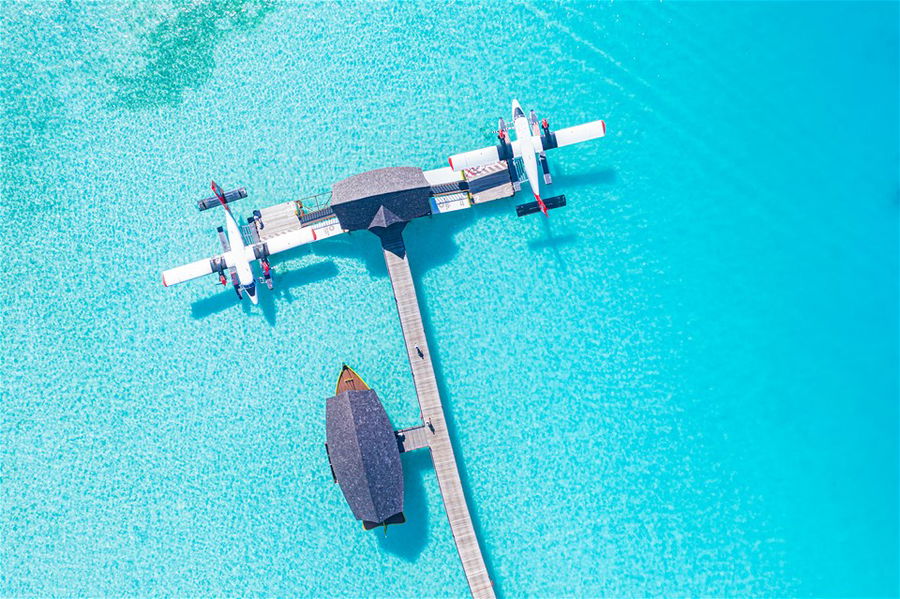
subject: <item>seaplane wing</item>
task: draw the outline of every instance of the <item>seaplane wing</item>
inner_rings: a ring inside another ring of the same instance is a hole
[[[306,227],[299,229],[290,231],[276,236],[269,239],[264,243],[256,244],[245,249],[252,254],[249,259],[253,259],[257,254],[262,253],[266,255],[271,255],[286,251],[313,241],[317,239],[315,229],[311,227]],[[259,251],[264,248],[264,252]]]
[[[503,146],[498,145],[486,147],[476,150],[455,154],[449,157],[449,164],[452,170],[457,171],[493,164],[502,160],[521,156],[518,141],[512,142],[512,156],[503,156],[500,154],[505,154]]]
[[[276,236],[265,242],[239,248],[245,261],[249,262],[286,251],[316,240],[316,234],[314,229],[310,227],[292,231]],[[236,263],[234,252],[229,251],[222,254],[164,271],[163,276],[163,286],[169,286],[218,272],[235,267]]]
[[[164,271],[162,277],[164,286],[169,286],[204,276],[214,272],[213,265],[218,261],[222,261],[225,256],[222,255],[211,258],[201,260]]]
[[[510,151],[506,150],[501,145],[497,145],[457,154],[450,157],[449,161],[451,168],[455,171],[487,165],[511,158],[519,158],[522,154],[519,140],[513,140],[509,145],[511,148],[511,156],[509,155]],[[531,142],[535,152],[539,152],[544,150],[540,136],[531,137]]]
[[[555,139],[555,147],[562,147],[602,137],[604,137],[606,132],[606,126],[604,120],[597,120],[591,122],[554,131],[552,135]]]

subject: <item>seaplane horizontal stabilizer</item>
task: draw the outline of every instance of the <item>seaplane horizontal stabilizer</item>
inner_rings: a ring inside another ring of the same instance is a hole
[[[522,204],[516,206],[517,216],[521,217],[541,211],[540,204],[536,201]],[[548,210],[564,206],[566,205],[566,198],[564,194],[543,199],[544,204]]]
[[[242,199],[247,197],[247,193],[245,188],[242,187],[237,189],[224,192],[223,196],[226,204]],[[198,210],[203,211],[223,204],[217,196],[213,196],[208,198],[198,201]]]

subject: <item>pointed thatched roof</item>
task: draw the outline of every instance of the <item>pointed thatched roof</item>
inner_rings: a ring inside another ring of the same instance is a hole
[[[343,228],[351,231],[377,227],[384,228],[397,223],[404,222],[431,214],[430,198],[431,188],[420,168],[414,167],[393,167],[379,169],[355,175],[333,185],[330,206]]]
[[[368,228],[370,229],[378,227],[382,228],[386,228],[394,224],[405,222],[405,221],[396,215],[389,209],[382,205],[378,209]]]
[[[356,518],[371,523],[380,524],[403,511],[403,477],[398,444],[392,426],[382,405],[375,392],[371,390],[359,391],[345,391],[327,400],[326,407],[326,430],[328,451],[334,473],[346,500]]]

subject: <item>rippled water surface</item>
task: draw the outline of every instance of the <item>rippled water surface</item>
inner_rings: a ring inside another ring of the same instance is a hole
[[[550,155],[556,188],[570,203],[549,218],[516,219],[512,199],[411,224],[405,235],[469,500],[498,594],[507,597],[873,595],[898,594],[898,4],[606,4],[255,4],[224,2],[1,3],[2,167],[3,287],[0,593],[5,596],[463,596],[467,591],[427,454],[405,456],[408,523],[383,535],[361,532],[331,479],[324,449],[324,403],[345,360],[378,391],[396,428],[415,424],[418,412],[385,267],[375,237],[361,233],[318,243],[276,260],[276,290],[250,310],[208,279],[165,290],[161,270],[214,253],[221,213],[195,211],[211,180],[249,190],[239,212],[329,188],[342,176],[389,165],[441,166],[449,154],[486,145],[514,96],[559,127],[605,117],[607,138]]]

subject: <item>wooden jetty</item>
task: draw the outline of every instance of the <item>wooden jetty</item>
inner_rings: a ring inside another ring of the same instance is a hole
[[[527,179],[535,194],[539,191],[536,162],[540,162],[545,184],[552,182],[544,151],[605,136],[605,123],[600,120],[551,132],[546,118],[539,124],[533,110],[527,120],[517,101],[512,103],[518,145],[524,163],[521,169],[503,119],[499,119],[498,145],[450,156],[448,166],[426,171],[412,166],[388,167],[360,173],[333,184],[331,191],[256,210],[239,231],[246,247],[243,252],[233,252],[222,226],[218,230],[224,253],[162,272],[162,283],[167,286],[217,272],[224,286],[228,269],[239,299],[244,291],[256,303],[255,280],[247,277],[251,262],[258,260],[263,270],[263,280],[272,290],[269,257],[324,238],[366,229],[381,239],[424,424],[394,432],[394,438],[379,433],[384,427],[362,427],[346,418],[347,406],[335,402],[333,422],[337,434],[357,435],[361,429],[376,449],[399,459],[399,453],[430,447],[445,509],[472,596],[477,599],[495,596],[469,512],[446,423],[402,237],[403,228],[413,219],[460,210],[516,194]],[[374,394],[355,373],[345,367],[336,390],[341,396]],[[223,193],[213,182],[214,195],[197,203],[202,210],[248,197],[244,187]],[[355,507],[358,497],[352,493],[344,493],[356,516],[366,522],[387,524],[395,516],[378,509],[369,514]],[[519,217],[565,204],[565,195],[516,206]],[[357,467],[361,453],[348,459],[348,476],[368,480],[366,467]],[[397,485],[399,496],[402,501],[402,485]]]
[[[495,597],[494,589],[485,564],[466,501],[443,410],[409,265],[402,239],[398,234],[394,239],[383,243],[384,257],[390,277],[421,412],[421,416],[428,434],[427,438],[446,513],[472,596],[476,599],[490,599]]]
[[[262,208],[248,222],[244,234],[252,241],[278,247],[286,246],[284,238],[312,229],[304,239],[316,240],[356,230],[368,230],[380,238],[392,286],[420,408],[422,424],[394,432],[400,454],[429,447],[451,531],[471,593],[474,599],[493,599],[495,595],[466,501],[440,397],[402,236],[406,223],[415,218],[468,208],[476,204],[514,195],[513,174],[517,170],[509,163],[502,161],[494,165],[457,172],[448,167],[426,171],[413,167],[395,167],[360,173],[333,185],[330,196],[319,195]],[[368,387],[360,377],[345,366],[338,383],[337,392]]]

